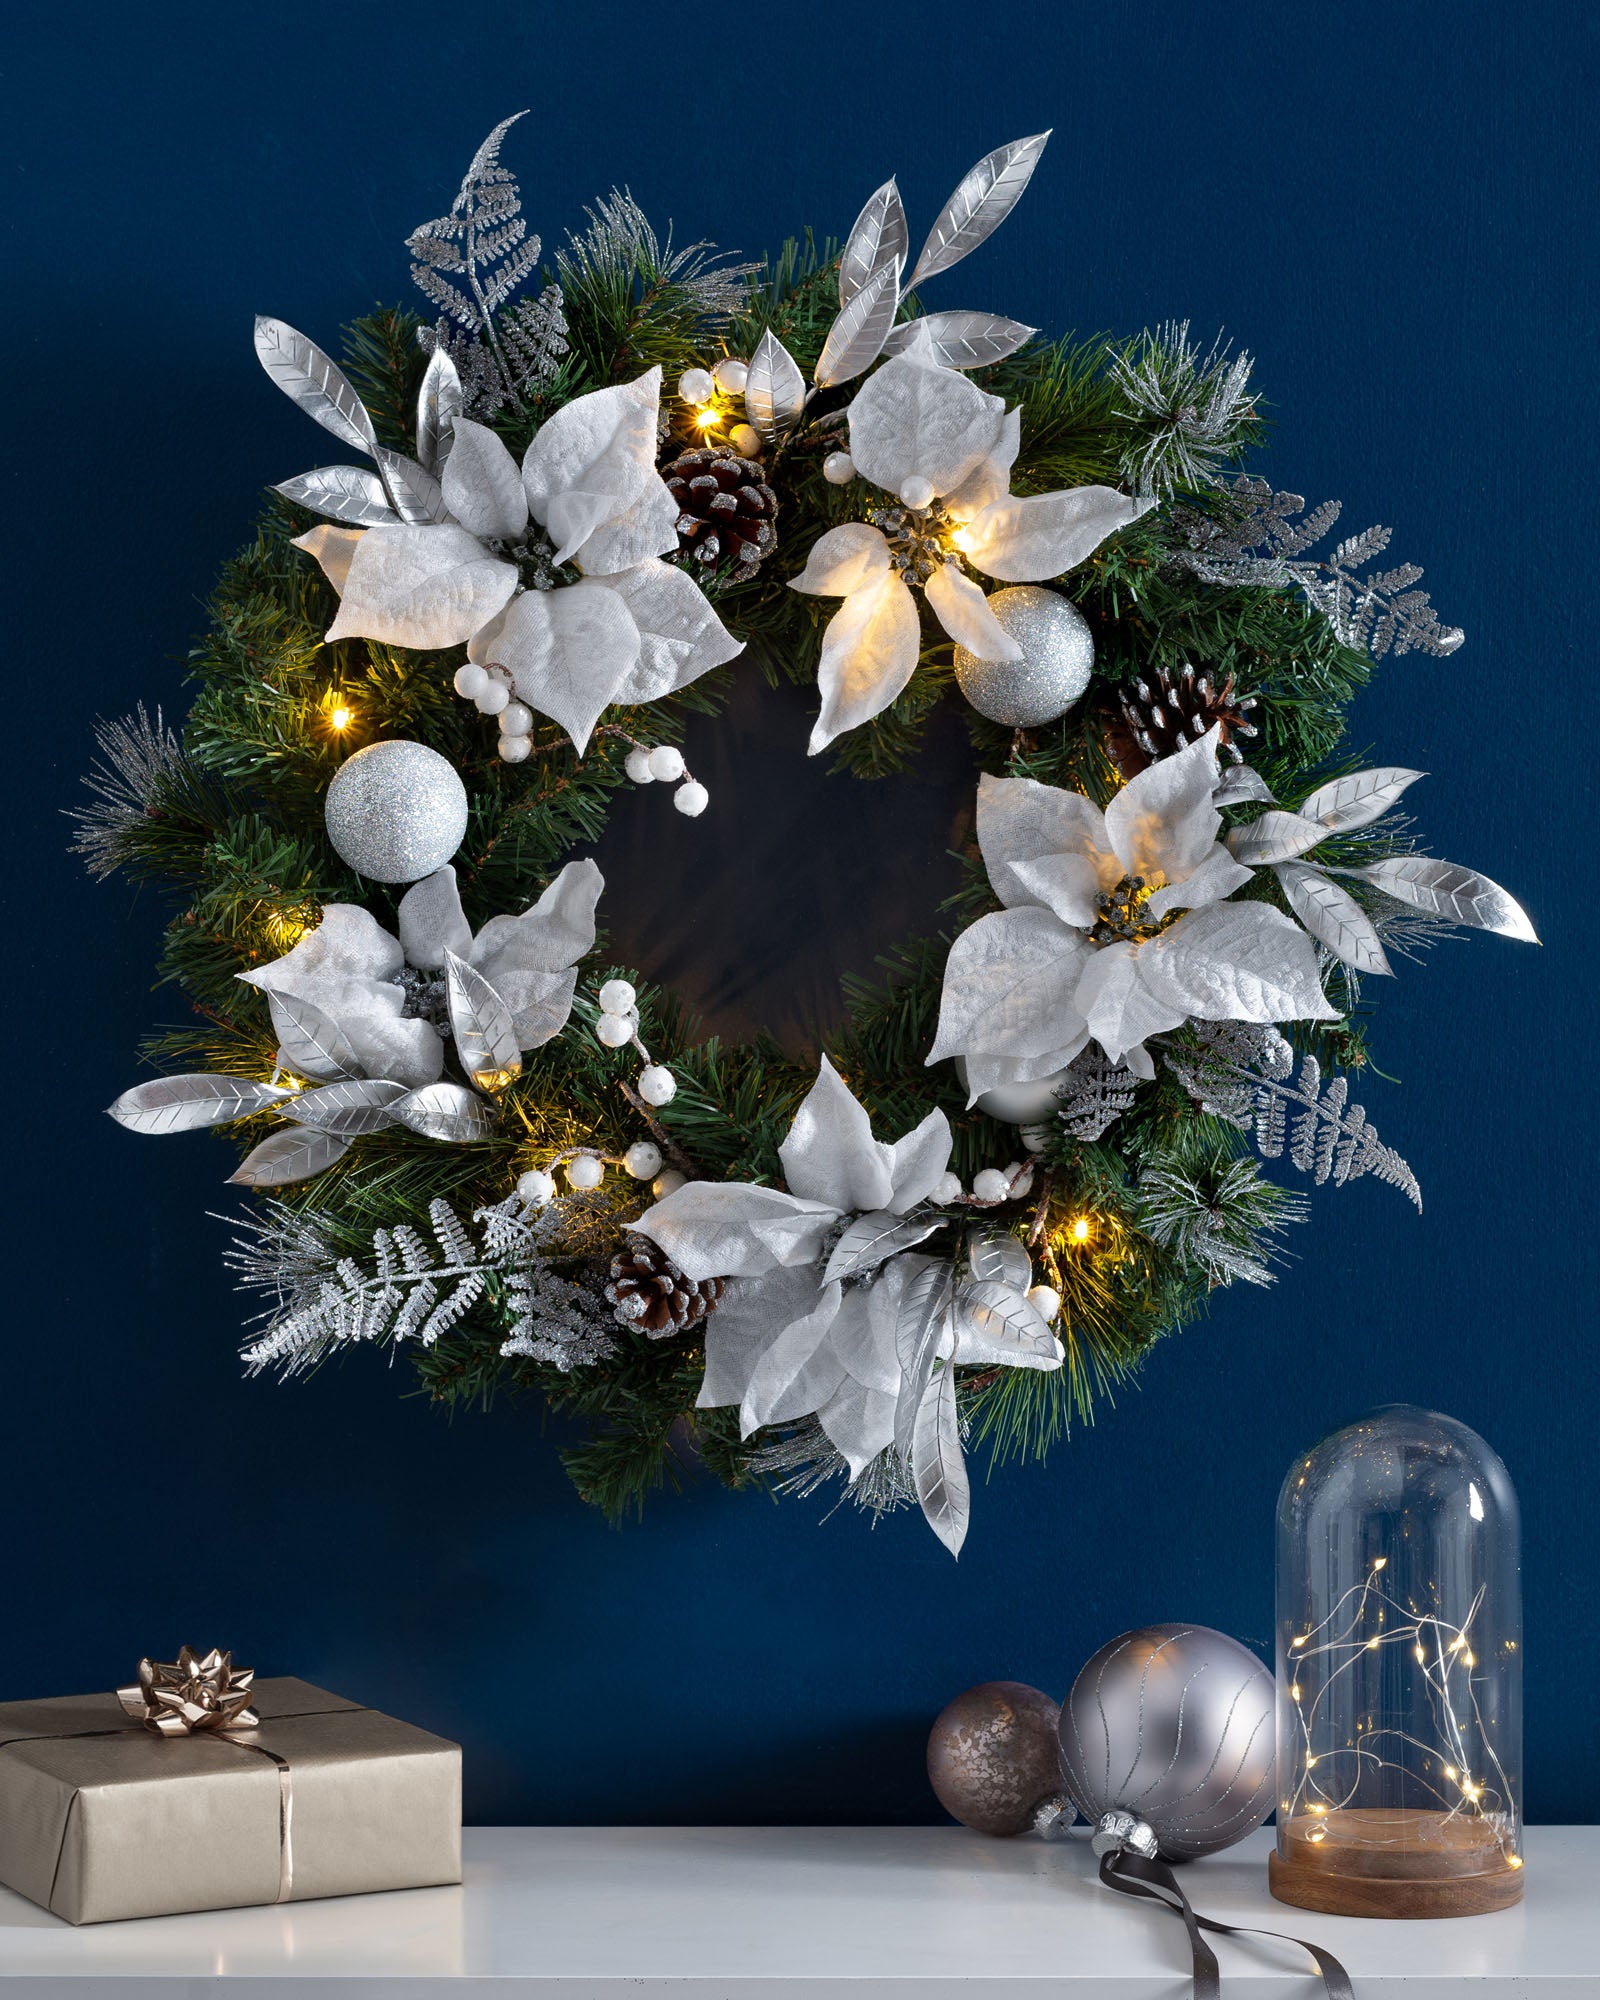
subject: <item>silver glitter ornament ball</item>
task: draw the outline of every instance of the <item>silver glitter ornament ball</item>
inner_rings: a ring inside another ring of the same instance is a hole
[[[1058,1704],[1030,1685],[1004,1681],[982,1684],[957,1697],[941,1712],[928,1738],[927,1763],[930,1782],[941,1804],[954,1818],[979,1832],[1012,1836],[1040,1822],[1041,1808],[1053,1826],[1061,1811],[1047,1812],[1061,1792],[1057,1744]]]
[[[456,852],[467,828],[468,798],[460,776],[445,757],[420,742],[398,739],[375,742],[355,753],[339,769],[329,786],[325,802],[325,819],[330,841],[343,860],[360,875],[385,883],[415,882],[443,867]]]
[[[988,598],[989,607],[1005,632],[1024,650],[1021,661],[995,662],[981,660],[958,644],[953,655],[956,678],[967,701],[988,719],[1012,727],[1034,727],[1061,717],[1078,701],[1088,687],[1094,660],[1093,637],[1088,623],[1074,605],[1056,592],[1032,584],[1001,589]]]
[[[1272,1673],[1243,1646],[1219,1631],[1199,1626],[1163,1625],[1125,1633],[1098,1651],[1079,1674],[1060,1711],[1061,1768],[1066,1792],[1095,1829],[1097,1851],[1125,1844],[1168,1861],[1188,1860],[1230,1846],[1263,1823],[1275,1805],[1275,1683]]]

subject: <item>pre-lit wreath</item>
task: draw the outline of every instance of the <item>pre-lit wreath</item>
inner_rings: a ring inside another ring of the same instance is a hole
[[[413,273],[438,318],[380,311],[348,329],[343,369],[283,322],[258,322],[256,350],[275,381],[360,459],[288,479],[218,588],[182,739],[138,714],[109,728],[79,842],[89,861],[180,888],[161,969],[193,1002],[194,1022],[151,1043],[160,1074],[111,1107],[136,1132],[235,1124],[247,1147],[234,1182],[271,1192],[232,1255],[272,1305],[245,1351],[252,1368],[299,1372],[351,1343],[403,1343],[428,1389],[448,1403],[526,1388],[591,1425],[566,1462],[582,1494],[618,1512],[680,1463],[683,1432],[720,1477],[806,1493],[836,1474],[872,1510],[914,1498],[952,1550],[969,1520],[963,1444],[1037,1454],[1218,1286],[1263,1282],[1303,1198],[1262,1176],[1256,1153],[1336,1183],[1371,1172],[1418,1198],[1413,1176],[1346,1095],[1367,1055],[1358,979],[1453,925],[1534,936],[1517,903],[1481,875],[1422,855],[1394,806],[1418,773],[1340,761],[1344,707],[1385,653],[1454,651],[1411,566],[1383,567],[1383,529],[1313,554],[1335,517],[1240,470],[1261,435],[1247,357],[1193,344],[1185,327],[1055,344],[987,312],[923,309],[922,290],[979,245],[1024,192],[1045,137],[1000,147],[963,178],[916,257],[894,182],[872,195],[841,248],[791,240],[770,265],[735,266],[658,239],[628,195],[604,199],[543,273],[500,151],[510,120],[479,149],[450,213],[412,235]],[[676,748],[686,713],[714,711],[734,670],[819,684],[811,748],[865,779],[905,765],[935,704],[963,697],[978,770],[976,848],[953,934],[900,945],[818,1065],[796,1063],[769,1042],[703,1046],[673,998],[595,950],[599,869],[568,852],[595,837],[618,790],[660,781],[691,817],[709,802]]]

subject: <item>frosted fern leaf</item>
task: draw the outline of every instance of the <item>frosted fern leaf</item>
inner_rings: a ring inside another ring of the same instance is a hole
[[[1097,1141],[1133,1104],[1140,1080],[1124,1066],[1110,1062],[1097,1048],[1091,1047],[1072,1060],[1057,1091],[1060,1121],[1068,1135],[1083,1141]]]
[[[1439,657],[1449,656],[1463,644],[1465,633],[1440,621],[1426,591],[1415,588],[1424,571],[1414,564],[1358,572],[1385,552],[1392,531],[1376,526],[1341,542],[1323,559],[1305,553],[1335,526],[1341,511],[1340,502],[1324,502],[1306,515],[1303,496],[1274,491],[1265,479],[1242,477],[1223,487],[1210,508],[1175,508],[1171,520],[1184,544],[1175,559],[1206,581],[1227,585],[1299,586],[1309,603],[1326,617],[1343,643],[1368,652],[1374,659],[1415,650]]]

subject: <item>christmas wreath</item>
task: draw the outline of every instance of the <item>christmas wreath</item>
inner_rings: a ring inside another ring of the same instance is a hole
[[[229,1254],[270,1303],[245,1350],[249,1368],[298,1373],[358,1343],[401,1346],[441,1403],[528,1389],[587,1424],[565,1461],[581,1494],[619,1513],[694,1454],[724,1480],[806,1493],[836,1478],[870,1511],[915,1501],[952,1551],[968,1525],[967,1449],[1040,1454],[1220,1286],[1267,1283],[1303,1197],[1262,1174],[1259,1157],[1335,1184],[1373,1173],[1421,1203],[1414,1177],[1347,1095],[1368,1055],[1359,983],[1454,925],[1533,939],[1524,912],[1486,877],[1422,854],[1397,804],[1419,773],[1346,759],[1343,710],[1383,656],[1459,645],[1376,528],[1315,554],[1336,519],[1241,469],[1263,432],[1248,358],[1167,325],[1129,340],[1044,341],[1018,322],[923,299],[1016,205],[1046,137],[1000,147],[962,179],[916,256],[895,182],[873,194],[840,248],[806,235],[760,266],[661,240],[626,193],[603,199],[546,268],[500,153],[510,119],[479,148],[451,210],[408,239],[429,317],[382,310],[347,329],[343,367],[285,323],[258,321],[256,351],[275,382],[355,456],[284,481],[217,589],[182,737],[143,712],[108,727],[78,841],[89,863],[178,886],[161,972],[191,999],[193,1022],[149,1046],[158,1073],[110,1107],[136,1133],[231,1125],[245,1145],[233,1182],[266,1193]],[[658,783],[690,817],[709,804],[678,748],[685,721],[750,671],[817,684],[810,748],[864,779],[904,766],[936,704],[960,704],[976,757],[976,849],[947,934],[901,945],[819,1062],[801,1065],[769,1041],[703,1044],[675,999],[596,944],[601,872],[570,852],[595,838],[618,795]]]

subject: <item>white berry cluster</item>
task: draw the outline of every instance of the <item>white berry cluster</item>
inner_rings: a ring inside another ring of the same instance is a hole
[[[533,712],[526,704],[514,698],[511,673],[504,666],[467,663],[456,670],[452,681],[457,694],[473,703],[482,714],[497,718],[500,732],[498,750],[502,761],[518,764],[530,755]]]
[[[671,745],[652,746],[637,744],[629,753],[625,763],[626,774],[635,783],[641,785],[657,782],[675,783],[677,787],[672,803],[680,813],[694,817],[704,812],[710,798],[707,789],[689,774],[681,751]]]
[[[652,1061],[638,1037],[637,994],[629,981],[613,978],[603,984],[598,995],[601,1010],[596,1022],[596,1037],[605,1048],[612,1049],[633,1045],[646,1060],[638,1081],[639,1096],[650,1106],[659,1107],[669,1103],[676,1094],[676,1080],[669,1069]]]

